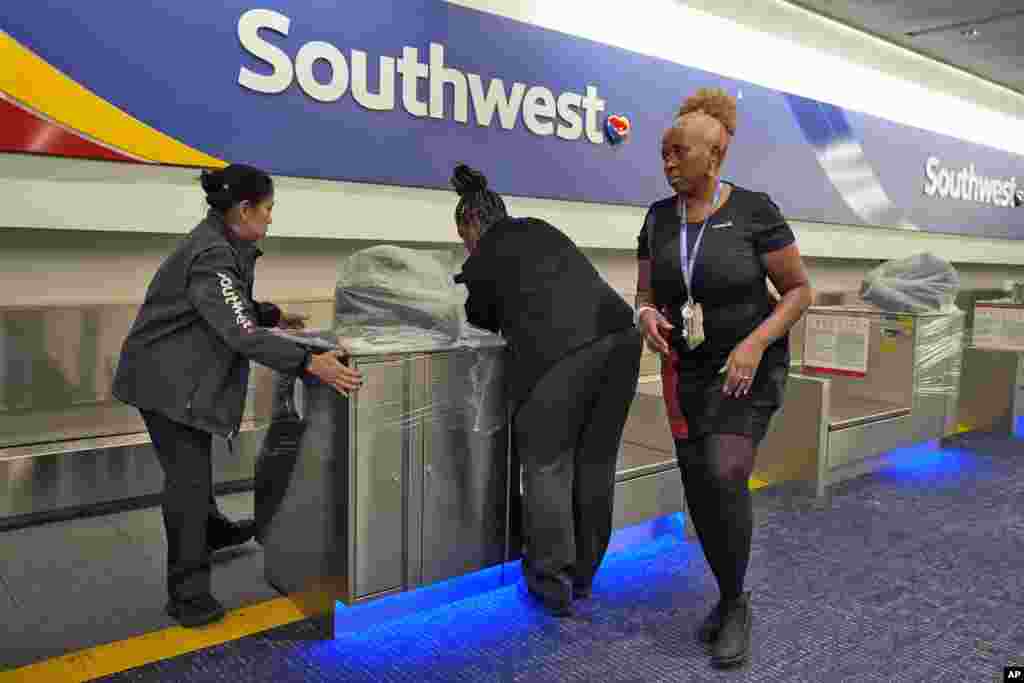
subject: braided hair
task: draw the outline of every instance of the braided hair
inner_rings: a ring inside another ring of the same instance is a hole
[[[501,196],[487,188],[488,182],[486,177],[478,171],[464,164],[460,164],[455,167],[451,180],[453,186],[460,197],[455,213],[456,225],[466,225],[474,216],[479,220],[481,235],[493,224],[507,217],[506,206]]]

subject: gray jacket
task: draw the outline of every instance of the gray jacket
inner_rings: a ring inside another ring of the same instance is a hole
[[[237,434],[244,409],[251,360],[281,372],[301,374],[308,360],[308,351],[261,328],[277,325],[282,312],[272,304],[257,304],[252,301],[255,260],[262,254],[253,244],[236,239],[218,213],[211,212],[161,265],[149,286],[144,301],[122,349],[113,386],[113,395],[126,404],[162,414],[172,420],[229,438]]]

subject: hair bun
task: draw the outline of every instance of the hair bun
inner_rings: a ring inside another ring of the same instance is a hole
[[[201,173],[200,179],[203,190],[210,195],[216,194],[222,191],[226,183],[223,170],[211,171],[204,169]]]
[[[208,205],[220,211],[225,211],[231,207],[234,203],[232,193],[227,184],[225,169],[212,171],[202,170],[200,178],[201,185],[206,194],[206,198]]]
[[[462,196],[481,192],[487,189],[488,182],[486,177],[481,173],[464,164],[460,164],[455,167],[451,181],[451,183],[459,195]]]

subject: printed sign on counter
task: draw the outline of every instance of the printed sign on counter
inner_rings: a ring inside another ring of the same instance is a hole
[[[867,317],[812,314],[807,315],[804,345],[804,368],[806,372],[854,377],[866,377],[869,345],[870,321]]]
[[[981,349],[998,350],[1024,351],[1024,306],[1012,304],[977,303],[975,307],[974,326],[974,346]]]

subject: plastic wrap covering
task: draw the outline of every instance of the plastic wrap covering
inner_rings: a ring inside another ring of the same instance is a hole
[[[405,426],[427,422],[448,424],[453,428],[484,436],[494,434],[505,426],[504,391],[504,340],[498,335],[470,326],[465,317],[466,287],[454,283],[453,276],[462,266],[462,254],[453,250],[416,250],[384,245],[358,251],[341,263],[336,290],[335,321],[332,330],[314,330],[291,336],[297,340],[312,337],[321,339],[320,349],[340,344],[361,363],[375,356],[405,356],[441,354],[429,363],[428,400],[409,410],[388,411]]]
[[[1024,281],[1006,281],[1004,284],[1004,288],[1011,301],[1016,304],[1024,304]]]
[[[339,269],[336,293],[334,333],[355,353],[401,353],[504,345],[500,337],[473,327],[467,323],[464,308],[468,293],[465,287],[454,283],[453,276],[461,267],[463,256],[454,250],[418,250],[382,245],[359,251],[347,258]]]
[[[924,395],[957,395],[959,391],[965,333],[964,324],[965,316],[961,311],[941,316],[926,316],[918,319],[918,342],[916,359],[917,393]]]
[[[861,296],[864,300],[884,310],[894,312],[950,312],[956,309],[954,303],[960,287],[960,281],[957,271],[947,262],[929,253],[924,253],[907,258],[887,262],[869,272],[862,283]]]
[[[336,290],[335,323],[330,336],[338,340],[356,357],[371,355],[425,353],[462,350],[455,361],[446,364],[446,376],[432,380],[447,385],[431,387],[433,401],[401,419],[413,423],[429,420],[460,424],[474,433],[491,434],[504,427],[502,355],[496,351],[506,344],[501,337],[468,324],[465,313],[468,290],[454,281],[453,276],[461,267],[465,255],[456,250],[418,250],[382,245],[355,252],[340,265]]]

